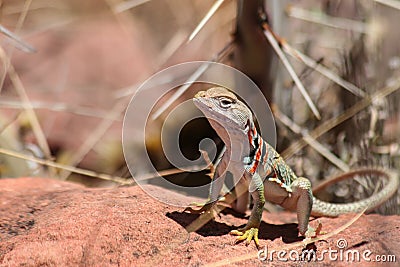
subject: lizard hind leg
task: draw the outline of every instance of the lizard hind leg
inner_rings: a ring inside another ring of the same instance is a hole
[[[299,232],[302,236],[309,237],[315,236],[315,230],[309,226],[309,218],[311,213],[313,201],[313,197],[311,187],[311,183],[308,179],[303,177],[300,177],[294,181],[291,186],[292,190],[292,198],[296,200],[293,208],[297,211],[298,226]]]

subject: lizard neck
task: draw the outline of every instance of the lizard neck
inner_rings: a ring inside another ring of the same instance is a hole
[[[262,142],[262,139],[260,135],[258,134],[257,130],[253,121],[248,121],[247,128],[247,137],[249,145],[251,150],[256,150],[258,147],[261,140]]]
[[[257,169],[258,166],[263,159],[266,153],[266,146],[262,138],[258,133],[254,123],[253,121],[249,121],[247,125],[247,137],[250,148],[250,153],[244,157],[243,162],[245,164],[245,168],[250,174],[254,174]]]
[[[249,140],[250,136],[255,140],[261,137],[257,133],[256,129],[249,125],[254,125],[253,123],[249,124],[243,129],[235,127],[230,127],[230,125],[225,125],[223,126],[217,122],[209,119],[211,125],[217,133],[218,135],[224,143],[226,147],[227,151],[232,152],[231,160],[238,161],[242,162],[244,157],[251,155],[256,146],[252,145]],[[248,133],[251,129],[252,133]]]

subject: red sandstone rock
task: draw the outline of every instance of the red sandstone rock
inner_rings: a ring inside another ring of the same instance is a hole
[[[71,183],[39,178],[0,179],[0,266],[109,266],[113,265],[126,266],[195,266],[218,263],[224,259],[227,265],[249,266],[261,266],[267,264],[255,258],[232,263],[235,258],[258,253],[253,243],[247,247],[243,244],[234,245],[235,238],[227,233],[232,229],[244,224],[247,219],[236,217],[229,213],[223,214],[215,222],[210,222],[196,232],[188,234],[185,227],[198,217],[193,214],[183,213],[183,209],[159,203],[136,186],[105,189],[90,189]],[[380,254],[397,256],[397,263],[400,259],[400,227],[399,216],[363,215],[359,220],[341,233],[324,241],[316,242],[312,247],[316,249],[318,255],[325,249],[337,249],[336,243],[341,237],[347,240],[347,248],[362,252],[368,249],[373,252],[371,257]],[[270,250],[300,240],[297,236],[296,214],[286,212],[272,213],[264,212],[263,222],[260,229],[260,243],[263,248],[267,245]],[[330,232],[349,221],[355,215],[346,215],[335,219],[321,218],[324,230]],[[324,261],[325,266],[335,265],[344,266],[350,263],[343,261],[331,261],[326,257]],[[276,257],[268,264],[290,266],[301,264],[289,261],[285,263],[279,262]],[[302,248],[296,248],[295,251],[300,253]],[[368,265],[364,260],[359,265]],[[311,225],[317,225],[314,220]]]

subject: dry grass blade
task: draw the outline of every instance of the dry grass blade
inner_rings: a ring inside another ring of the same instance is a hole
[[[134,84],[129,86],[117,89],[115,93],[114,92],[114,96],[116,99],[129,96],[134,94],[138,88],[139,88],[140,84]]]
[[[117,102],[109,113],[100,123],[87,140],[83,143],[79,149],[72,157],[70,161],[70,165],[74,165],[78,164],[103,136],[110,127],[115,120],[118,119],[127,106],[127,102],[130,99],[122,99]],[[66,172],[61,175],[61,179],[65,179],[69,176],[70,172]]]
[[[277,54],[283,64],[292,78],[298,88],[305,99],[307,103],[317,119],[320,119],[321,117],[319,112],[315,105],[311,99],[308,93],[304,87],[296,73],[288,60],[280,47],[278,42],[271,30],[267,24],[264,24],[264,33],[266,37]]]
[[[10,119],[7,123],[3,124],[0,128],[0,135],[11,125],[17,120],[21,113],[21,111],[18,112],[18,113],[13,116],[14,117]]]
[[[183,30],[178,30],[169,40],[162,50],[160,52],[158,56],[158,58],[159,66],[163,66],[179,49],[183,46],[187,38],[187,31]]]
[[[304,54],[290,46],[285,40],[281,40],[280,43],[284,49],[285,52],[294,58],[302,62],[309,67],[314,69],[322,75],[331,80],[337,84],[355,95],[361,97],[365,97],[366,93],[362,90],[353,84],[343,79],[337,74],[332,71],[326,67],[320,64],[313,59]]]
[[[186,92],[189,87],[208,69],[209,63],[210,62],[205,62],[185,81],[184,85],[180,86],[177,90],[151,117],[154,121],[155,120],[169,107],[185,92]]]
[[[305,240],[277,247],[268,248],[269,251],[274,251],[291,250],[296,248],[303,247],[308,244],[327,239],[332,237],[338,234],[346,229],[356,222],[364,213],[366,209],[359,213],[350,220],[340,227],[329,233],[315,238],[305,239]],[[250,253],[231,258],[226,259],[208,264],[204,265],[204,267],[227,266],[240,262],[247,260],[254,259],[258,259],[259,252]]]
[[[41,148],[47,159],[51,159],[51,152],[44,133],[41,127],[38,119],[28,96],[21,80],[20,79],[13,66],[10,62],[3,48],[0,45],[0,57],[5,65],[8,66],[7,72],[12,83],[17,93],[21,99],[23,108],[26,112],[29,120],[32,127],[33,132],[38,142],[40,148]]]
[[[22,11],[20,17],[19,17],[15,28],[16,33],[18,33],[22,27],[23,24],[25,20],[28,13],[28,12],[33,0],[26,0],[22,9]]]
[[[215,3],[207,14],[193,32],[188,39],[185,31],[178,31],[170,40],[165,47],[160,53],[159,58],[159,66],[163,66],[179,49],[193,39],[211,17],[215,13],[222,3],[224,1],[218,2]],[[177,98],[184,93],[187,89],[182,88],[182,92],[177,92],[172,96],[172,100],[169,101],[161,107],[159,111],[155,113],[153,119],[157,119]],[[126,88],[123,88],[117,91],[116,96],[118,98],[126,96],[134,93],[139,87],[139,85],[134,85]],[[228,45],[223,48],[211,61],[217,61],[222,58],[221,54],[224,54],[225,50],[231,46],[231,42],[229,42]],[[199,26],[203,23],[203,24],[200,28]],[[189,40],[185,42],[186,38]]]
[[[106,174],[102,174],[92,171],[71,166],[54,162],[49,160],[43,159],[17,152],[1,148],[0,147],[0,153],[6,155],[34,162],[42,165],[67,171],[83,175],[90,177],[116,182],[121,184],[125,184],[130,185],[135,183],[132,181],[128,181],[126,178],[113,176]]]
[[[225,0],[217,0],[212,6],[205,16],[204,17],[196,27],[195,29],[190,35],[187,42],[188,42],[192,41],[195,37],[201,30],[210,19],[216,12],[220,6],[221,6],[224,1]]]
[[[60,1],[36,1],[31,3],[29,7],[29,11],[39,11],[45,9],[51,9],[55,11],[61,10],[65,10],[66,6],[64,2]],[[15,2],[15,5],[6,5],[2,6],[2,15],[6,16],[19,14],[23,12],[24,8],[20,6],[21,5],[17,3],[20,1],[12,1]]]
[[[155,112],[151,117],[154,121],[173,104],[183,93],[187,91],[187,90],[207,69],[210,63],[211,62],[215,62],[220,60],[224,57],[225,57],[227,53],[231,48],[233,43],[231,40],[221,51],[216,54],[210,62],[206,61],[190,76],[182,86],[178,88],[176,92],[157,110]]]
[[[52,111],[67,112],[72,113],[78,115],[91,117],[96,118],[107,118],[109,112],[104,110],[89,108],[81,106],[70,106],[64,103],[49,103],[37,101],[31,101],[32,108],[37,109],[46,109]],[[19,109],[23,108],[23,104],[19,101],[15,100],[0,99],[0,104],[2,108]],[[115,121],[122,121],[122,118],[116,118]]]
[[[372,101],[386,97],[396,91],[400,89],[400,79],[396,79],[392,84],[381,89],[374,93],[371,97],[367,97],[361,100],[355,104],[350,108],[346,110],[340,115],[336,117],[326,121],[311,131],[310,136],[315,139],[332,129],[338,125],[349,119],[370,105]],[[285,158],[288,158],[308,144],[302,139],[293,143],[284,151],[280,154]]]
[[[295,123],[288,117],[284,114],[282,114],[278,108],[274,107],[273,111],[276,118],[289,128],[295,133],[302,135],[304,141],[313,148],[319,153],[333,164],[343,171],[346,172],[350,170],[349,166],[346,164],[332,153],[325,147],[311,136],[304,130],[300,126]]]
[[[350,167],[339,158],[328,150],[328,149],[308,134],[304,134],[303,138],[307,143],[308,144],[329,161],[337,167],[343,171],[346,172],[350,170]]]
[[[397,9],[399,9],[400,11],[400,2],[395,0],[374,0],[374,2],[384,5]]]
[[[115,13],[120,13],[136,7],[140,5],[148,2],[152,0],[129,0],[127,1],[123,1],[115,6],[113,9]]]
[[[26,17],[32,2],[32,0],[29,0],[25,1],[21,14],[18,19],[15,29],[15,34],[18,35],[18,33],[20,30]],[[8,60],[3,62],[5,70],[1,78],[0,83],[0,94],[3,87],[6,76],[8,72],[8,69],[10,65],[10,60]],[[11,58],[13,51],[13,49],[12,48],[9,52],[8,58]],[[6,57],[6,54],[3,50],[3,52]]]
[[[319,13],[292,6],[289,6],[287,9],[288,16],[310,22],[315,23],[334,28],[353,31],[365,34],[371,33],[367,29],[367,24],[359,21],[343,18],[329,16],[323,13]]]
[[[132,180],[127,180],[127,178],[100,173],[95,172],[90,170],[79,168],[72,166],[64,164],[57,163],[52,161],[40,158],[35,157],[30,155],[26,155],[22,153],[2,148],[0,148],[0,153],[6,155],[13,157],[30,161],[46,166],[53,167],[62,170],[90,177],[114,182],[125,185],[135,185],[136,183]],[[193,166],[190,168],[185,168],[185,170],[177,169],[171,169],[160,171],[156,173],[151,173],[139,176],[138,180],[142,181],[144,180],[148,180],[162,176],[177,174],[189,171],[198,171],[202,170],[208,166]]]
[[[21,38],[14,34],[6,28],[4,26],[0,25],[0,32],[15,42],[16,42],[16,47],[22,51],[25,52],[29,53],[33,53],[36,52],[36,49],[21,39]]]

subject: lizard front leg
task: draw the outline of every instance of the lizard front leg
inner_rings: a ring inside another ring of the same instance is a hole
[[[259,245],[258,233],[262,215],[263,209],[265,202],[264,189],[264,185],[262,179],[256,172],[252,177],[250,183],[249,190],[254,201],[254,205],[248,222],[245,227],[235,230],[231,231],[230,234],[238,236],[237,240],[240,241],[246,240],[246,245],[250,244],[250,243],[253,238],[258,248]]]
[[[243,175],[241,179],[235,184],[235,188],[234,189],[235,193],[233,197],[235,197],[235,201],[232,201],[232,206],[231,204],[232,209],[239,213],[243,214],[247,211],[249,203],[249,194],[248,187],[249,189],[249,184],[244,175]]]
[[[220,162],[217,166],[215,170],[214,175],[210,184],[210,186],[208,198],[205,204],[198,210],[194,210],[193,208],[189,207],[184,210],[195,214],[199,214],[203,213],[208,212],[212,213],[212,217],[215,218],[214,213],[213,214],[215,204],[218,202],[219,196],[220,193],[224,184],[227,170],[226,170],[229,160],[226,155],[226,150]]]

